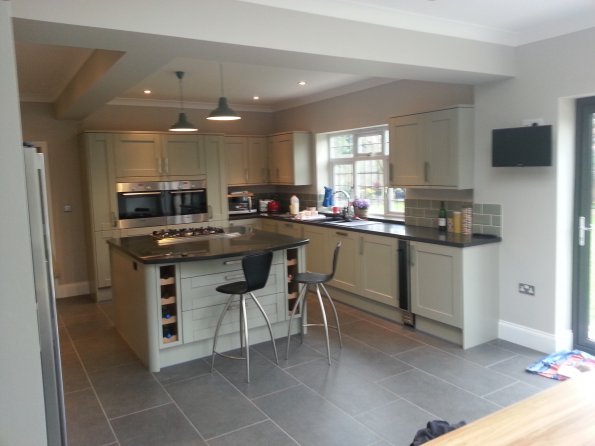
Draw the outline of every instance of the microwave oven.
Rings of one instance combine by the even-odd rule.
[[[206,180],[183,180],[181,181],[147,182],[137,183],[117,183],[118,227],[122,229],[152,226],[163,226],[173,224],[196,223],[208,221],[208,212]]]
[[[245,191],[241,192],[237,192],[227,195],[228,201],[228,213],[231,215],[244,214],[257,213],[256,205],[256,201],[252,193]]]

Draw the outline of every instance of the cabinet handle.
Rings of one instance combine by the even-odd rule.
[[[279,169],[277,166],[276,171],[276,179],[279,180]]]
[[[233,265],[240,264],[242,260],[240,259],[236,260],[232,260],[224,261],[223,264],[226,265]]]
[[[111,213],[112,227],[117,227],[117,222],[116,213],[112,211]]]
[[[246,168],[244,168],[244,174],[246,183],[248,180],[248,169]]]
[[[348,234],[344,232],[336,232],[335,234],[339,236],[346,237],[348,236]]]
[[[238,274],[234,275],[227,275],[224,277],[226,281],[229,280],[244,279],[244,275],[242,274]]]
[[[389,166],[389,180],[392,184],[393,178],[393,163],[390,163]]]
[[[211,219],[213,218],[213,214],[212,207],[211,205],[208,205],[208,218]]]
[[[261,179],[264,183],[266,180],[266,174],[265,169],[263,166],[261,169]]]
[[[169,172],[169,160],[170,159],[166,158],[164,160],[164,173],[168,174]]]
[[[413,267],[415,264],[416,251],[414,247],[412,246],[410,246],[409,255],[409,259],[410,267]]]
[[[162,159],[160,158],[156,158],[157,168],[159,174],[161,174],[163,173],[162,168]]]
[[[424,180],[425,182],[429,182],[429,172],[430,166],[429,162],[425,162],[424,165]]]

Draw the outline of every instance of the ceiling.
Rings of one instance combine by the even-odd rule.
[[[212,108],[221,94],[220,67],[223,72],[224,93],[232,107],[238,110],[277,110],[397,80],[401,77],[390,72],[374,75],[323,64],[300,65],[297,59],[285,65],[278,63],[268,64],[264,57],[239,58],[220,61],[215,57],[182,57],[166,52],[170,57],[154,61],[143,77],[137,78],[129,86],[120,81],[120,86],[103,95],[103,102],[176,107],[179,102],[179,84],[174,71],[186,72],[183,82],[185,106],[197,108]],[[472,0],[327,0],[323,2],[318,0],[239,0],[245,3],[291,10],[321,16],[338,18],[377,25],[490,43],[506,47],[513,47],[595,26],[595,3],[591,0],[500,0],[491,2]],[[93,48],[81,48],[73,39],[72,46],[43,44],[19,39],[19,33],[15,33],[18,76],[21,101],[56,102],[74,78],[95,53]],[[480,82],[481,78],[461,78],[460,82]],[[153,92],[149,95],[142,93],[146,88]],[[298,81],[306,81],[306,85],[299,86]]]

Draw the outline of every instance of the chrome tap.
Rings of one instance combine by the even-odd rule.
[[[334,196],[340,193],[341,193],[345,196],[347,200],[347,204],[342,210],[342,216],[347,219],[350,219],[354,217],[354,211],[350,195],[346,191],[342,190],[338,190],[332,194]]]

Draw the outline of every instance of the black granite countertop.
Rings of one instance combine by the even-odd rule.
[[[393,237],[408,240],[463,248],[485,244],[501,242],[501,237],[485,234],[481,234],[465,235],[453,233],[440,233],[438,229],[406,225],[400,222],[392,222],[368,220],[369,224],[354,226],[342,226],[331,224],[318,220],[305,221],[297,220],[283,214],[260,214],[248,216],[241,215],[242,219],[251,218],[267,218],[281,221],[294,222],[306,225],[313,225],[341,231],[351,231]]]
[[[222,235],[198,237],[182,243],[168,244],[160,244],[151,236],[139,236],[109,239],[108,243],[114,248],[122,251],[142,263],[151,264],[191,261],[240,256],[246,255],[252,252],[266,250],[280,250],[294,248],[308,243],[308,239],[302,239],[256,230],[244,233],[232,232],[238,228],[232,228],[230,232]]]

